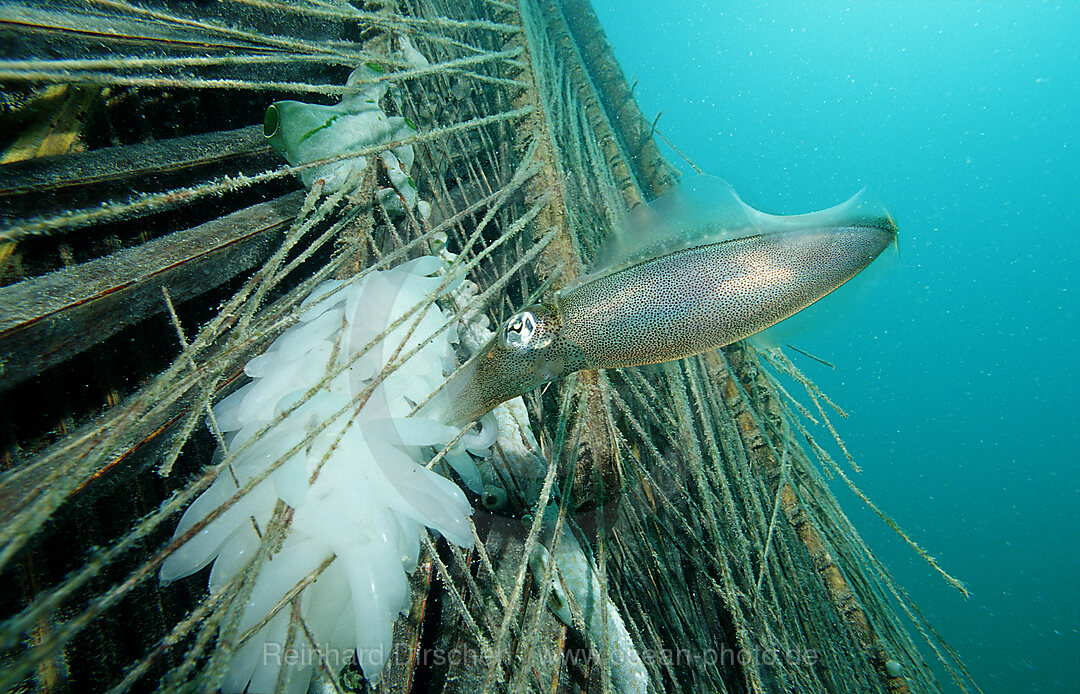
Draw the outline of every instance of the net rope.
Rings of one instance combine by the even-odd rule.
[[[0,570],[12,587],[0,613],[0,688],[29,691],[208,691],[221,685],[231,656],[280,610],[290,615],[289,639],[315,641],[297,610],[297,595],[335,561],[332,557],[297,583],[260,623],[240,632],[241,612],[261,567],[282,546],[293,511],[280,500],[248,565],[218,593],[207,594],[204,574],[163,587],[156,578],[163,560],[329,427],[355,418],[380,380],[418,353],[399,345],[373,384],[181,537],[171,538],[177,518],[237,457],[398,326],[416,326],[437,295],[419,302],[241,447],[227,450],[210,408],[242,381],[242,366],[298,320],[300,303],[320,283],[390,268],[445,245],[479,292],[455,310],[504,320],[525,303],[583,273],[608,231],[628,209],[663,192],[677,177],[661,159],[588,5],[578,0],[403,0],[397,3],[224,1],[197,15],[187,3],[96,1],[0,7],[2,24],[25,52],[0,61],[0,82],[12,90],[4,111],[28,132],[41,120],[45,140],[63,133],[65,105],[78,93],[82,143],[0,181],[0,192],[17,203],[0,221],[0,303],[18,308],[0,328],[0,338],[25,351],[28,327],[59,315],[98,325],[100,334],[5,382],[4,413],[36,408],[53,391],[66,401],[38,417],[3,416],[6,450],[0,482]],[[828,450],[837,448],[858,472],[827,410],[843,413],[781,352],[740,345],[657,367],[580,373],[524,397],[546,466],[529,484],[500,469],[523,517],[489,527],[470,526],[476,547],[466,552],[431,535],[412,580],[413,610],[397,624],[394,639],[409,646],[386,665],[382,691],[616,691],[614,637],[585,640],[582,605],[570,604],[576,627],[563,626],[548,609],[555,569],[532,583],[528,561],[537,543],[552,544],[564,527],[581,542],[647,669],[651,691],[770,692],[936,692],[938,667],[963,691],[979,691],[961,662],[863,540],[837,503],[823,476],[838,475],[951,584],[964,588],[863,494]],[[283,165],[260,140],[261,108],[278,97],[335,101],[351,68],[373,60],[385,67],[394,109],[419,127],[413,137],[298,166]],[[202,279],[194,250],[168,267],[199,286],[179,291],[140,276],[130,283],[153,299],[114,314],[84,312],[129,285],[105,275],[110,291],[60,304],[33,288],[48,280],[70,294],[64,270],[161,239],[178,240],[199,223],[225,217],[258,230],[258,251],[223,250],[213,283]],[[379,154],[407,143],[417,152],[412,176],[433,216],[396,215],[376,197],[374,168],[337,191],[300,191],[297,173],[329,162]],[[364,691],[355,673],[320,660],[316,668],[325,691]],[[117,172],[119,186],[92,181],[78,162],[93,157]],[[148,151],[178,163],[146,178],[133,162]],[[209,143],[221,132],[246,143],[222,163]],[[431,61],[417,68],[394,54],[403,35]],[[434,650],[480,656],[431,666],[416,655]],[[283,217],[264,229],[255,208],[269,200]],[[467,427],[431,461],[437,470]],[[901,678],[886,673],[890,659],[906,664]]]

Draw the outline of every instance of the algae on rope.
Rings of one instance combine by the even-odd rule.
[[[212,15],[177,0],[110,3],[6,4],[0,10],[13,50],[0,67],[5,93],[24,96],[46,85],[85,85],[106,95],[79,133],[86,151],[0,166],[0,242],[18,242],[19,267],[0,277],[0,383],[5,445],[0,484],[0,571],[13,589],[0,603],[0,686],[56,690],[211,689],[226,680],[230,659],[258,634],[242,620],[258,568],[281,556],[295,512],[275,501],[251,566],[209,594],[205,574],[159,585],[159,569],[189,538],[172,536],[181,514],[215,481],[214,452],[226,437],[205,423],[208,411],[242,386],[242,367],[300,321],[303,299],[324,282],[386,271],[445,248],[477,291],[439,309],[498,324],[545,291],[565,286],[589,266],[607,231],[627,209],[661,194],[674,180],[585,0],[410,0],[399,4],[244,0],[212,4]],[[664,367],[587,372],[527,395],[511,416],[522,435],[513,446],[492,448],[493,512],[473,496],[472,551],[424,536],[380,687],[395,691],[610,691],[613,643],[558,620],[527,566],[538,544],[549,504],[581,543],[603,600],[615,606],[654,691],[937,691],[932,658],[967,690],[977,690],[959,660],[864,544],[821,479],[831,465],[804,410],[823,423],[816,390],[800,411],[750,347],[740,344]],[[371,61],[386,69],[366,86],[386,85],[379,110],[401,120],[397,137],[372,139],[353,151],[287,166],[263,141],[264,112],[273,101],[338,102],[353,71]],[[273,608],[293,645],[310,639],[301,595],[333,562],[297,579]],[[412,147],[412,167],[400,167],[432,209],[426,218],[375,191],[410,187],[383,157]],[[297,177],[359,157],[371,163],[337,191],[313,178],[310,191]],[[327,656],[310,665],[332,690],[358,687],[357,671]],[[372,379],[389,379],[407,353],[403,351]],[[252,433],[252,447],[274,435],[265,425]],[[440,467],[454,445],[430,450]]]

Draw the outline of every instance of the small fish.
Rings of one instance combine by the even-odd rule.
[[[715,349],[758,333],[814,303],[857,275],[896,240],[897,227],[884,209],[864,203],[860,194],[834,208],[804,215],[780,216],[767,215],[743,203],[729,186],[718,179],[703,177],[642,208],[622,223],[611,241],[597,254],[600,259],[587,275],[540,303],[514,313],[485,348],[483,354],[448,384],[448,424],[462,425],[481,416],[500,403],[580,370],[634,366],[671,361]]]

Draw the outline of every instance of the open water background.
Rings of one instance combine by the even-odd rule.
[[[900,257],[894,267],[835,318],[787,340],[836,364],[835,371],[803,358],[797,363],[851,414],[837,426],[864,471],[856,482],[972,592],[968,600],[948,585],[843,485],[833,487],[864,536],[953,646],[959,649],[986,694],[1080,692],[1080,363],[1080,33],[1080,2],[695,2],[594,0],[594,5],[648,119],[663,111],[657,127],[702,168],[729,181],[749,204],[772,213],[802,213],[840,203],[866,184],[900,225]],[[955,689],[942,672],[946,692]]]

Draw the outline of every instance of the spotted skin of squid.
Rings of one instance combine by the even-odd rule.
[[[897,228],[888,216],[844,224],[790,228],[686,248],[609,271],[555,293],[549,302],[528,307],[511,317],[471,367],[462,371],[449,391],[454,403],[448,416],[449,423],[459,425],[480,417],[501,402],[583,369],[624,367],[665,362],[719,348],[764,330],[824,297],[859,273],[896,240]]]

